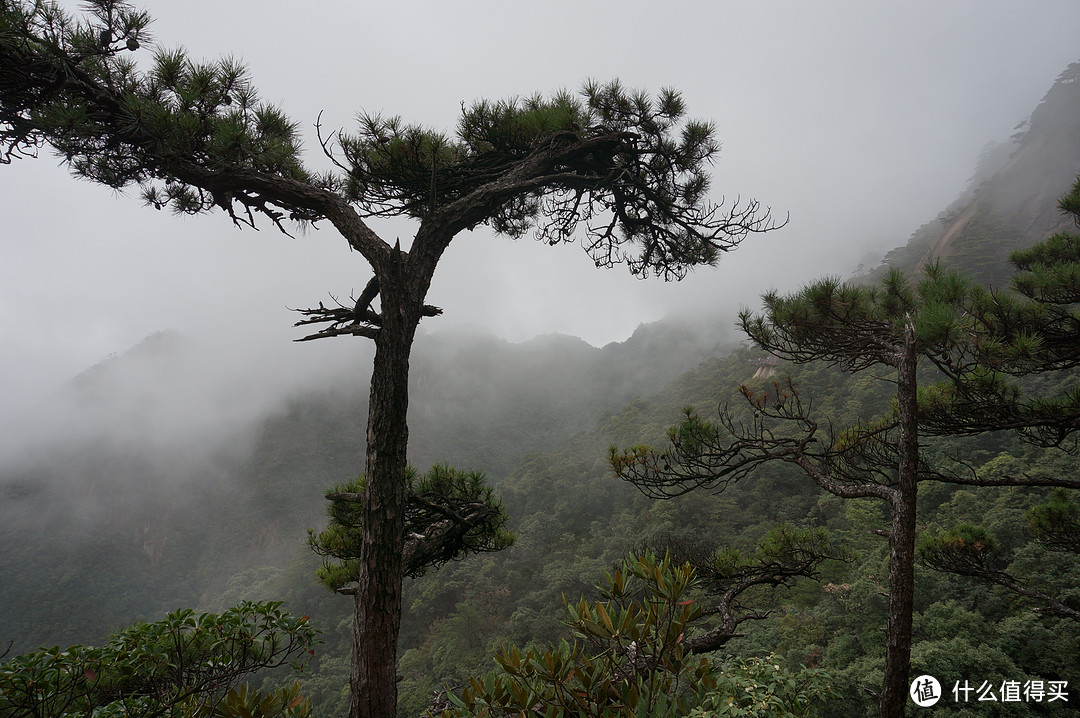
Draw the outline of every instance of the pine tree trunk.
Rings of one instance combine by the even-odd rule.
[[[396,714],[396,660],[402,596],[402,554],[406,495],[408,383],[411,346],[420,317],[418,301],[410,302],[403,300],[390,282],[384,282],[382,296],[383,324],[376,339],[368,416],[365,500],[362,505],[362,544],[358,588],[355,598],[354,628],[349,718],[393,718]]]
[[[913,327],[909,319],[905,329],[904,348],[899,362],[897,394],[899,425],[898,495],[893,504],[892,521],[890,533],[889,590],[884,683],[880,703],[880,713],[883,718],[901,718],[904,714],[908,696],[913,620],[914,586],[914,565],[919,445],[918,447],[916,357]]]

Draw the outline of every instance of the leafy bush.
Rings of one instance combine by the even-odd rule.
[[[791,674],[771,660],[738,661],[716,666],[709,658],[689,655],[684,643],[704,615],[693,595],[696,582],[694,569],[688,564],[676,565],[668,558],[660,560],[648,553],[631,557],[607,577],[601,600],[565,605],[565,622],[573,631],[573,643],[564,640],[546,649],[502,648],[495,657],[498,671],[470,679],[459,695],[448,695],[449,705],[438,714],[442,717],[532,715],[553,718],[572,715],[602,718],[617,716],[808,716],[829,694],[826,675],[812,669]]]
[[[259,670],[289,664],[298,669],[313,655],[319,632],[310,626],[307,617],[293,618],[275,602],[260,603],[244,602],[222,613],[197,615],[190,609],[174,611],[158,622],[134,624],[101,647],[74,646],[62,651],[58,646],[14,657],[0,667],[0,714],[6,718],[140,716],[247,716],[272,715],[287,718],[302,718],[303,712],[292,711],[303,703],[292,701],[300,696],[283,693],[256,700],[246,691],[229,693],[242,677]],[[284,701],[278,713],[215,713],[220,706],[266,703],[268,710],[277,700]]]

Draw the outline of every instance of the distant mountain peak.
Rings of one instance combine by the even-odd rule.
[[[966,272],[983,283],[999,286],[1005,285],[1012,274],[1007,258],[1012,251],[1031,245],[1072,224],[1057,208],[1058,198],[1068,191],[1080,170],[1080,77],[1080,62],[1072,64],[1060,75],[1026,122],[1017,125],[1019,130],[1008,142],[991,144],[983,153],[969,189],[937,217],[916,231],[905,245],[887,253],[883,265],[915,273],[930,260],[940,258],[945,264]]]
[[[123,352],[110,354],[103,359],[73,377],[68,383],[69,387],[80,389],[91,385],[100,380],[102,376],[111,372],[115,367],[135,360],[140,362],[160,360],[174,356],[183,349],[185,341],[182,335],[174,330],[160,330],[151,333]]]

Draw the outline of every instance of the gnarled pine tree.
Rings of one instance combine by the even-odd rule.
[[[878,701],[882,717],[903,716],[909,684],[916,547],[916,501],[919,482],[938,481],[967,486],[1038,486],[1080,489],[1080,480],[1070,476],[1022,475],[993,479],[931,467],[920,452],[920,433],[925,436],[967,436],[995,430],[1014,430],[1025,440],[1042,446],[1061,446],[1080,426],[1080,387],[1053,398],[1028,394],[1021,381],[1024,376],[1072,369],[1080,363],[1077,304],[1080,299],[1080,235],[1062,234],[1012,257],[1019,270],[1012,292],[990,291],[933,262],[916,284],[894,270],[874,287],[851,286],[833,278],[818,281],[790,296],[766,293],[764,314],[741,313],[740,326],[756,344],[778,357],[800,363],[822,360],[855,373],[881,367],[895,372],[896,393],[891,407],[880,417],[840,431],[816,416],[791,381],[774,383],[772,392],[740,388],[754,415],[743,424],[724,406],[717,421],[705,421],[693,412],[669,431],[670,447],[660,451],[644,445],[610,453],[613,471],[653,496],[677,495],[700,487],[720,489],[772,460],[793,463],[822,488],[842,498],[874,497],[888,503],[892,516],[889,528],[880,532],[890,540],[889,595],[883,688]],[[993,572],[969,554],[938,554],[940,565],[964,566],[963,572],[988,578]],[[1060,205],[1080,220],[1080,181]],[[931,382],[920,387],[916,369],[920,358],[930,365]]]
[[[395,654],[401,612],[402,550],[407,499],[406,464],[409,355],[419,320],[441,312],[424,301],[440,257],[457,234],[481,225],[514,238],[534,230],[538,238],[552,244],[580,239],[597,267],[625,263],[633,273],[679,279],[693,266],[711,264],[748,235],[777,226],[755,201],[718,207],[709,200],[707,169],[718,149],[712,124],[687,120],[679,92],[664,89],[656,98],[612,84],[586,83],[579,97],[567,92],[499,102],[480,101],[464,111],[454,136],[386,117],[366,115],[354,132],[319,137],[333,168],[320,174],[303,166],[296,123],[259,99],[243,68],[231,60],[197,63],[180,50],[154,49],[150,69],[140,72],[130,54],[149,43],[148,16],[117,0],[90,0],[85,17],[73,18],[52,3],[1,0],[0,7],[0,161],[6,163],[50,145],[80,177],[115,188],[139,185],[146,203],[182,213],[226,212],[238,226],[254,226],[261,216],[284,231],[292,223],[330,223],[367,262],[373,274],[354,305],[305,309],[302,324],[322,326],[304,339],[349,335],[373,338],[375,353],[370,392],[359,576],[355,607],[351,716],[392,717],[396,711]],[[402,215],[416,220],[416,231],[407,251],[377,235],[366,219]]]

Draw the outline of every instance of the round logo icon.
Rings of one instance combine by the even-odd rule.
[[[929,675],[921,675],[912,682],[909,693],[915,704],[921,707],[929,707],[934,705],[941,699],[941,686],[937,679]]]

